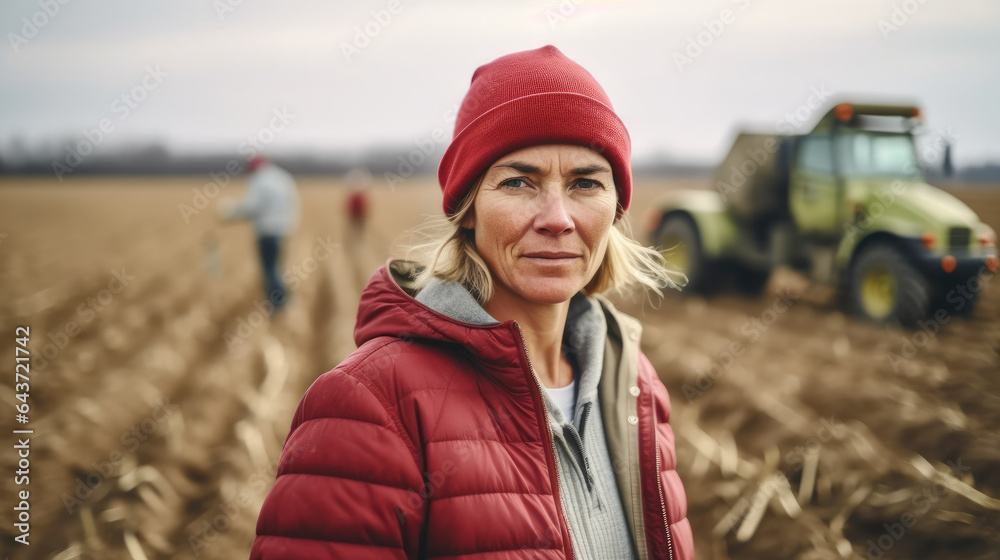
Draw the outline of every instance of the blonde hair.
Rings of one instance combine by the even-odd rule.
[[[481,176],[475,187],[463,198],[452,216],[433,218],[413,232],[424,240],[409,247],[406,258],[422,266],[414,279],[414,288],[424,288],[433,278],[459,282],[483,305],[491,299],[493,292],[493,280],[488,267],[476,249],[474,229],[462,228],[461,224],[471,210],[482,180]],[[611,228],[603,261],[594,276],[583,289],[585,294],[591,295],[624,290],[634,287],[647,288],[663,297],[662,289],[667,287],[679,290],[687,283],[687,277],[680,271],[669,268],[661,253],[654,248],[644,246],[633,238],[628,217],[622,213]]]

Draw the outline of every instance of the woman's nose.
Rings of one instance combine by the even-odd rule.
[[[574,225],[567,208],[566,192],[561,187],[543,189],[540,198],[534,226],[536,230],[557,235],[573,230]]]

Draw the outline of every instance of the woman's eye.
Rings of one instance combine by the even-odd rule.
[[[594,180],[586,179],[581,179],[576,182],[576,187],[582,190],[599,190],[604,186],[599,182]]]
[[[518,178],[513,178],[505,181],[500,184],[501,187],[516,189],[521,188],[527,186],[527,182],[525,180]]]

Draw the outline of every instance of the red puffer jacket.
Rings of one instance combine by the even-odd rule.
[[[414,299],[404,265],[397,261],[377,271],[362,295],[355,334],[359,348],[342,363],[316,380],[298,406],[283,450],[275,484],[263,503],[251,556],[252,560],[385,559],[575,559],[561,507],[553,444],[539,385],[528,361],[519,326],[512,321],[486,326],[464,323],[435,312]],[[640,324],[598,296],[608,321],[605,361],[599,392],[605,433],[625,511],[640,559],[693,560],[694,553],[684,491],[675,469],[676,460],[668,394],[639,348]]]

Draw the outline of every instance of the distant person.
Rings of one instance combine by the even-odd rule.
[[[373,274],[360,298],[354,337],[359,349],[312,384],[295,412],[277,470],[277,479],[260,510],[251,560],[303,559],[598,560],[693,560],[694,552],[685,494],[678,472],[668,392],[640,347],[642,323],[618,310],[603,294],[620,289],[677,287],[684,275],[669,269],[658,251],[630,239],[621,223],[632,196],[630,137],[602,88],[587,71],[551,46],[502,57],[477,69],[438,171],[447,229],[413,260],[393,260]]]
[[[954,169],[952,161],[952,144],[946,140],[944,144],[943,169],[943,175],[947,178],[951,178],[954,174]]]
[[[371,182],[371,175],[367,170],[358,168],[350,171],[347,176],[347,180],[349,191],[345,208],[348,220],[349,228],[348,234],[351,241],[359,241],[363,238],[369,213],[369,201],[368,188]]]
[[[248,219],[253,221],[257,237],[257,243],[263,271],[265,296],[274,306],[276,311],[284,307],[288,295],[280,274],[279,267],[284,239],[294,231],[298,224],[300,214],[299,199],[295,182],[291,174],[271,162],[262,154],[248,159],[247,166],[250,173],[243,199],[237,203],[220,209],[223,219],[230,220]]]

